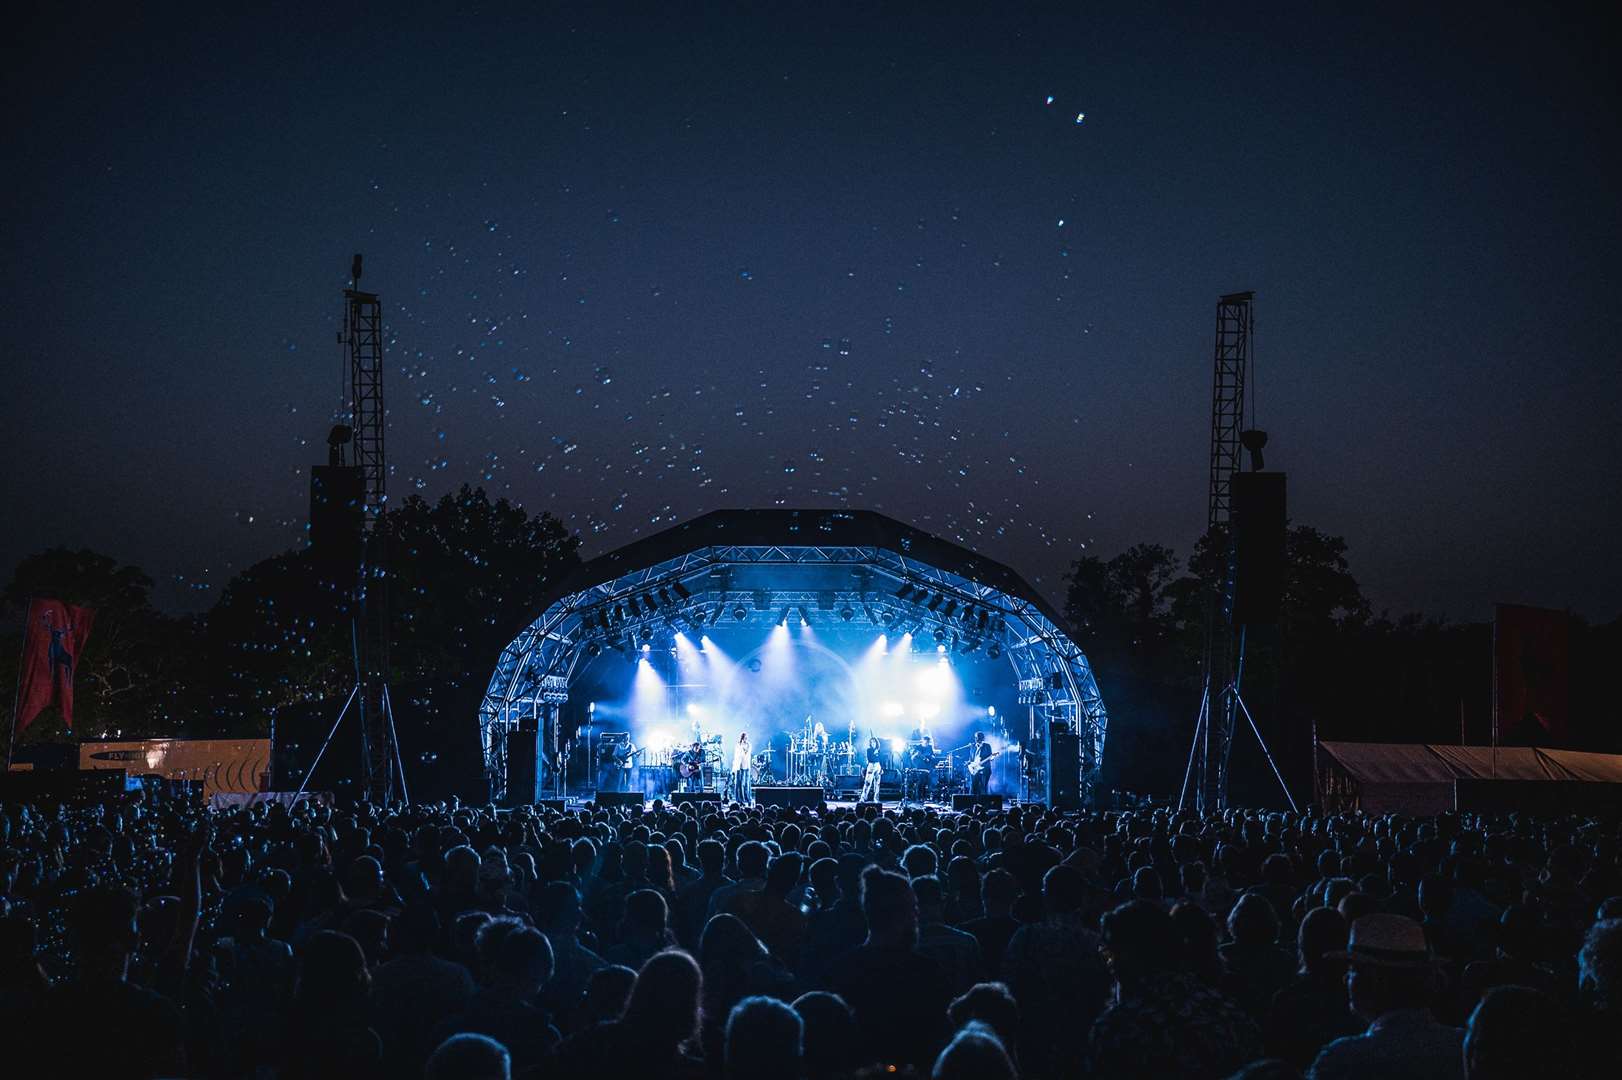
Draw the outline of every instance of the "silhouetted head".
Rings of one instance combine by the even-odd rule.
[[[813,1079],[847,1074],[856,1066],[859,1038],[854,1014],[844,999],[835,994],[822,991],[812,991],[793,1001],[793,1008],[802,1021],[802,1055],[806,1072]]]
[[[909,948],[916,944],[919,926],[919,912],[916,897],[908,879],[875,866],[867,869],[861,877],[861,903],[871,942],[876,944],[899,945]]]
[[[485,1035],[469,1033],[460,1033],[450,1037],[431,1054],[424,1067],[424,1080],[511,1080],[511,1061],[509,1053],[501,1043]]]
[[[1483,996],[1469,1018],[1463,1046],[1466,1080],[1552,1080],[1566,1075],[1570,1067],[1566,1015],[1560,1004],[1543,991],[1519,986],[1493,987]]]
[[[799,1075],[803,1049],[803,1023],[793,1008],[773,998],[756,996],[743,999],[730,1011],[725,1028],[724,1073],[726,1080],[778,1080]]]
[[[974,1020],[958,1032],[937,1058],[931,1072],[931,1080],[1017,1080],[1017,1074],[1008,1053],[992,1028]]]
[[[697,1035],[703,979],[698,965],[687,952],[671,949],[656,954],[645,962],[637,975],[621,1019],[639,1045],[643,1043],[660,1054],[666,1054]]]

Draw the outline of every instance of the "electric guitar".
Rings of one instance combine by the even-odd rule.
[[[633,748],[629,749],[614,750],[609,753],[613,764],[626,769],[632,768],[633,761],[643,753],[644,748]]]
[[[972,777],[977,775],[993,760],[1004,751],[997,750],[992,752],[990,756],[983,758],[972,756],[966,764],[967,774]]]

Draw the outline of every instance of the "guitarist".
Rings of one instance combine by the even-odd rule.
[[[981,795],[987,794],[990,776],[988,765],[993,756],[993,752],[982,731],[974,731],[969,767],[972,794]]]
[[[702,777],[704,757],[700,741],[694,741],[689,748],[680,758],[677,765],[677,772],[682,782],[680,787],[685,791],[694,792],[702,790]]]

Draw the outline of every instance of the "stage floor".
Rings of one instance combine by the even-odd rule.
[[[894,810],[920,808],[942,811],[954,811],[950,801],[885,799],[874,804],[885,810]],[[570,795],[561,800],[570,811],[587,808],[596,801],[595,793]],[[824,799],[824,804],[830,809],[852,809],[864,804],[847,798]],[[1015,796],[1002,795],[1003,806],[1010,807],[1033,804],[1041,805],[1040,800],[1022,800]],[[660,795],[644,796],[643,806],[651,806],[654,801],[661,801],[667,804],[673,802],[669,793]],[[623,798],[627,793],[617,792],[605,792],[614,799]],[[681,795],[694,794],[702,796],[716,796],[713,792],[697,793],[675,793]],[[706,798],[702,802],[716,801],[717,805],[732,805],[724,800],[713,800]],[[553,797],[543,801],[555,804],[558,800]],[[758,799],[754,805],[761,805]]]

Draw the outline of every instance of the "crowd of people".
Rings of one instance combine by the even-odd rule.
[[[1066,1077],[1467,1078],[1616,1076],[1622,1015],[1622,876],[1616,823],[1577,818],[1186,813],[856,807],[808,809],[657,803],[646,809],[270,804],[219,812],[138,792],[112,804],[0,807],[0,1029],[12,1075],[490,1080],[581,1076],[709,1080],[814,1080],[895,1075],[957,1080]]]

